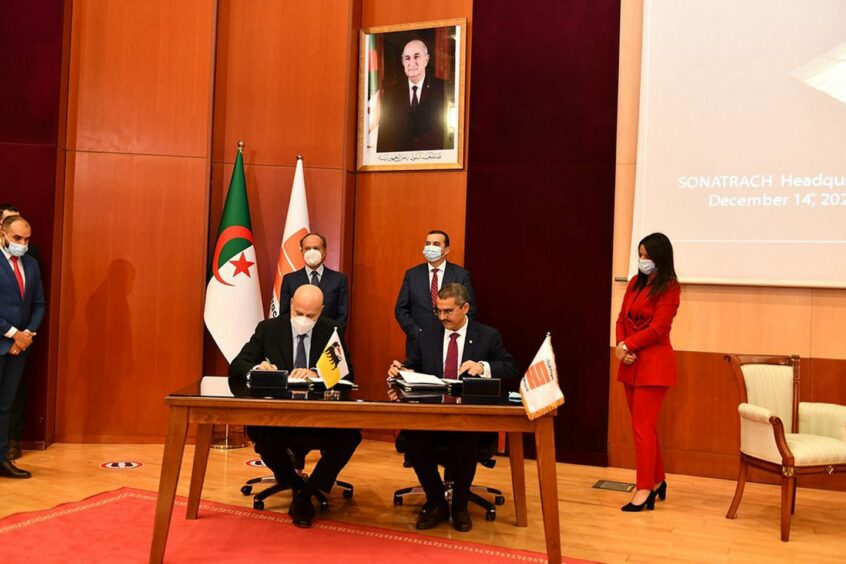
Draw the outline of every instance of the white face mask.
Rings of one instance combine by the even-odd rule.
[[[297,335],[304,335],[313,329],[316,323],[316,319],[311,319],[305,316],[292,316],[292,325]]]
[[[425,258],[428,262],[435,262],[439,260],[442,256],[442,248],[438,246],[434,245],[426,245],[423,250],[423,254]]]
[[[649,259],[638,259],[638,268],[640,272],[646,275],[649,275],[655,271],[656,269],[655,263]]]
[[[28,245],[23,245],[15,243],[9,242],[7,248],[10,255],[17,257],[21,257],[25,255],[28,250]]]
[[[304,252],[304,260],[308,266],[314,269],[318,267],[322,263],[323,259],[323,254],[319,251],[315,249],[310,249]]]

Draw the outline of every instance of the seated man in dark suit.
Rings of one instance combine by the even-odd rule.
[[[280,483],[289,483],[294,494],[289,512],[296,526],[310,527],[314,514],[311,496],[318,490],[329,492],[342,468],[347,464],[361,439],[360,430],[292,427],[249,427],[248,432],[255,444],[255,450]],[[289,370],[289,380],[318,376],[313,368],[333,334],[336,324],[334,320],[321,316],[323,295],[317,286],[307,284],[296,290],[290,304],[291,314],[261,321],[250,340],[232,362],[229,370],[230,378],[245,378],[249,370]],[[298,475],[288,454],[288,448],[293,443],[309,442],[312,437],[319,444],[323,454],[306,482]],[[351,374],[346,378],[352,379],[352,367],[348,366]]]
[[[318,233],[309,233],[300,240],[300,250],[304,257],[306,266],[299,270],[285,275],[282,280],[280,294],[280,316],[288,315],[290,308],[290,300],[297,288],[306,284],[313,284],[319,286],[323,293],[323,303],[324,307],[322,315],[337,322],[339,334],[343,337],[348,315],[348,288],[346,276],[325,266],[324,262],[326,257],[327,247],[326,237]]]
[[[395,307],[395,317],[406,336],[406,357],[410,356],[414,349],[414,341],[419,332],[432,325],[438,326],[437,319],[434,313],[438,291],[448,283],[458,283],[465,287],[469,301],[469,316],[475,319],[476,313],[475,300],[470,278],[470,274],[467,270],[452,263],[447,262],[446,258],[450,251],[450,238],[446,232],[439,230],[431,230],[426,237],[423,254],[427,262],[416,266],[406,271]]]
[[[403,364],[393,360],[388,376],[396,376],[401,368],[441,377],[454,379],[461,375],[498,378],[504,380],[516,378],[519,371],[514,360],[504,347],[498,331],[468,318],[469,294],[461,284],[451,283],[444,286],[437,295],[437,312],[441,325],[424,328],[416,340],[413,352]],[[459,531],[470,531],[472,524],[467,505],[479,455],[479,445],[485,433],[463,432],[404,431],[407,435],[407,455],[426,494],[426,501],[416,524],[418,529],[430,529],[451,516],[444,496],[445,489],[432,453],[436,445],[447,445],[449,453],[446,466],[453,479],[452,515],[453,527]]]

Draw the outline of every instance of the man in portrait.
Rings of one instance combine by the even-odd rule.
[[[405,45],[401,57],[405,78],[383,92],[380,103],[377,152],[411,151],[420,150],[440,150],[452,148],[453,142],[447,126],[447,110],[451,96],[446,81],[435,77],[428,65],[430,57],[426,44],[421,39],[413,39]]]

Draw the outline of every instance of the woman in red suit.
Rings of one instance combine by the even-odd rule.
[[[668,390],[676,382],[676,363],[669,336],[672,322],[680,304],[680,288],[674,268],[673,249],[670,241],[663,233],[652,233],[639,242],[639,272],[628,285],[616,324],[616,355],[619,360],[618,380],[624,384],[628,406],[631,414],[636,453],[637,489],[631,501],[620,509],[629,512],[653,509],[656,497],[665,500],[667,487],[657,432],[657,423],[662,402]]]

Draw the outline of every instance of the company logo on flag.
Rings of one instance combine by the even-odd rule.
[[[248,204],[242,155],[243,144],[240,143],[223,211],[217,240],[212,258],[204,311],[204,321],[210,333],[229,363],[234,358],[249,339],[263,315],[255,250]]]
[[[331,388],[350,373],[347,363],[345,354],[336,327],[333,333],[317,362],[316,366],[318,373],[323,380],[327,388]]]
[[[280,315],[280,300],[282,279],[287,274],[304,268],[305,264],[299,245],[302,238],[310,231],[309,224],[308,208],[305,189],[302,157],[298,156],[289,204],[277,264],[268,316],[272,318]]]
[[[522,379],[520,385],[520,392],[525,410],[529,419],[535,419],[553,410],[564,403],[564,398],[558,383],[557,371],[554,354],[551,343],[551,338],[548,333],[545,339],[531,364]]]

